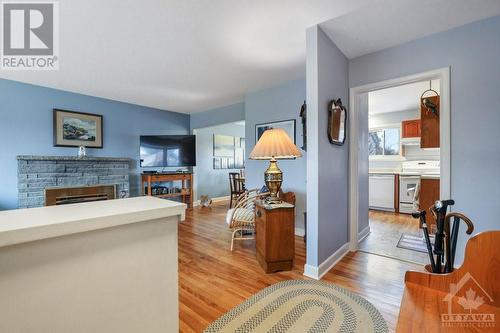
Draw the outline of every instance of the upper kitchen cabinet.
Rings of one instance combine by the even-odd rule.
[[[421,135],[421,123],[420,119],[416,119],[414,120],[410,120],[402,121],[402,138],[419,138]]]
[[[421,137],[420,144],[421,148],[440,148],[440,131],[439,108],[439,96],[431,96],[422,98],[421,99],[420,111],[421,115]]]

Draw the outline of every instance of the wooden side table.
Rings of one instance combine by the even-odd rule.
[[[291,270],[293,266],[295,239],[295,206],[284,202],[279,205],[268,205],[261,201],[257,201],[256,206],[256,255],[258,261],[267,274],[269,273],[286,270]]]

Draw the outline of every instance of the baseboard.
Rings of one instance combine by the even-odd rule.
[[[342,246],[328,258],[324,261],[317,267],[306,264],[304,267],[304,275],[314,279],[319,280],[334,266],[349,252],[349,243],[347,243]]]
[[[318,267],[306,264],[304,266],[304,271],[303,275],[309,277],[313,279],[319,280],[318,275],[319,277],[318,271]]]
[[[230,196],[223,196],[221,197],[211,198],[212,202],[213,203],[225,201],[229,201],[230,200]],[[200,200],[197,200],[193,202],[193,206],[195,207],[200,205]]]
[[[298,236],[302,237],[305,236],[305,231],[304,229],[299,227],[295,227],[295,235]]]
[[[369,235],[370,231],[370,227],[368,224],[368,226],[364,228],[361,232],[358,233],[358,244],[365,238]]]

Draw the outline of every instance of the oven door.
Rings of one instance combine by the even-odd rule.
[[[420,177],[418,176],[400,176],[400,190],[399,188],[400,203],[403,203],[412,204],[414,199],[415,191],[417,185],[420,181]]]

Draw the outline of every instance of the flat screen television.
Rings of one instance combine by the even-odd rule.
[[[195,135],[158,135],[154,136],[140,136],[140,155],[141,167],[181,167],[196,166]]]

